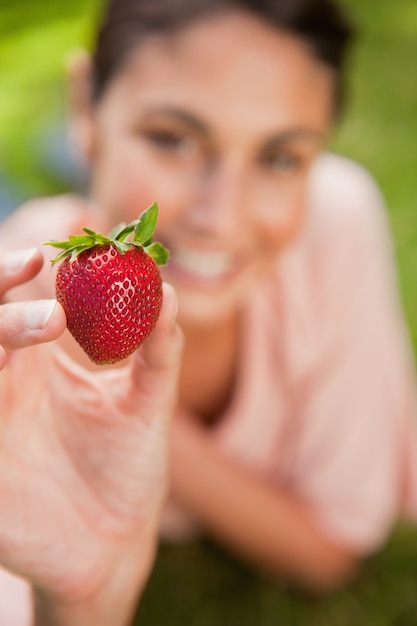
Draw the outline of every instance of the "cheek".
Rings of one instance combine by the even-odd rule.
[[[178,216],[187,204],[191,189],[190,182],[163,167],[150,153],[133,142],[127,142],[123,144],[108,150],[102,150],[102,155],[95,165],[95,181],[93,188],[95,199],[99,202],[120,221],[130,221],[134,219],[144,210],[156,201],[160,209],[159,224],[169,223]]]

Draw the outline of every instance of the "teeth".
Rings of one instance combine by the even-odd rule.
[[[201,275],[201,276],[211,278],[220,276],[231,271],[233,267],[232,259],[228,253],[218,252],[212,252],[194,251],[182,249],[176,251],[174,255],[174,260],[177,266],[188,272]]]

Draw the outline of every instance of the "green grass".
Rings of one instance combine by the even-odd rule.
[[[335,148],[357,160],[370,169],[383,190],[389,210],[399,271],[401,293],[415,350],[417,346],[417,126],[417,3],[413,0],[350,0],[346,3],[350,8],[362,33],[353,58],[351,84],[352,95],[348,111],[335,141]]]
[[[263,579],[248,571],[207,541],[183,547],[161,547],[154,571],[139,609],[137,623],[154,626],[415,626],[417,622],[417,529],[400,528],[382,552],[365,564],[357,580],[345,589],[325,599],[309,598]],[[347,111],[333,144],[335,149],[363,163],[379,182],[387,201],[398,265],[400,290],[413,344],[417,351],[417,1],[411,0],[345,0],[362,33],[352,60],[351,95]],[[62,187],[62,182],[52,179],[38,157],[38,129],[62,117],[64,109],[63,68],[66,55],[71,48],[89,40],[92,16],[97,6],[97,0],[45,0],[41,2],[0,0],[0,157],[4,169],[31,194],[52,192]]]
[[[137,615],[136,625],[202,626],[415,626],[417,622],[417,529],[401,527],[397,530],[390,542],[380,554],[367,562],[354,582],[346,588],[325,598],[315,598],[291,591],[276,583],[264,579],[239,565],[211,543],[203,542],[186,546],[162,546],[157,562]]]

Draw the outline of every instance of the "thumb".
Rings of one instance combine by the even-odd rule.
[[[14,303],[9,303],[2,305],[0,312],[0,344],[7,350],[12,350],[54,340],[58,338],[64,331],[66,327],[66,321],[65,314],[60,304],[55,300],[39,300],[33,301]]]
[[[161,312],[155,328],[147,340],[135,354],[132,361],[131,372],[133,391],[133,397],[140,399],[141,407],[148,406],[154,410],[171,408],[175,400],[182,354],[183,340],[182,332],[176,321],[178,306],[177,296],[174,289],[171,285],[164,283],[163,288],[163,302]]]

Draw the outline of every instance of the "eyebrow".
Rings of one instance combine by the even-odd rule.
[[[160,115],[174,118],[186,125],[205,137],[210,138],[212,134],[208,125],[204,123],[201,119],[191,113],[180,108],[162,106],[147,110],[143,113],[142,117],[145,121],[150,118]],[[266,143],[267,147],[272,147],[276,145],[298,140],[306,140],[321,143],[327,140],[327,136],[324,132],[319,130],[301,127],[276,132],[272,134]]]
[[[277,144],[281,144],[299,140],[306,140],[321,143],[327,139],[327,135],[323,132],[315,129],[303,128],[297,128],[293,129],[287,130],[278,133],[267,141],[267,146],[273,146]]]
[[[144,112],[142,116],[142,119],[146,120],[160,115],[175,118],[184,124],[192,128],[199,133],[210,137],[210,130],[208,126],[196,116],[182,109],[174,107],[157,107]]]

